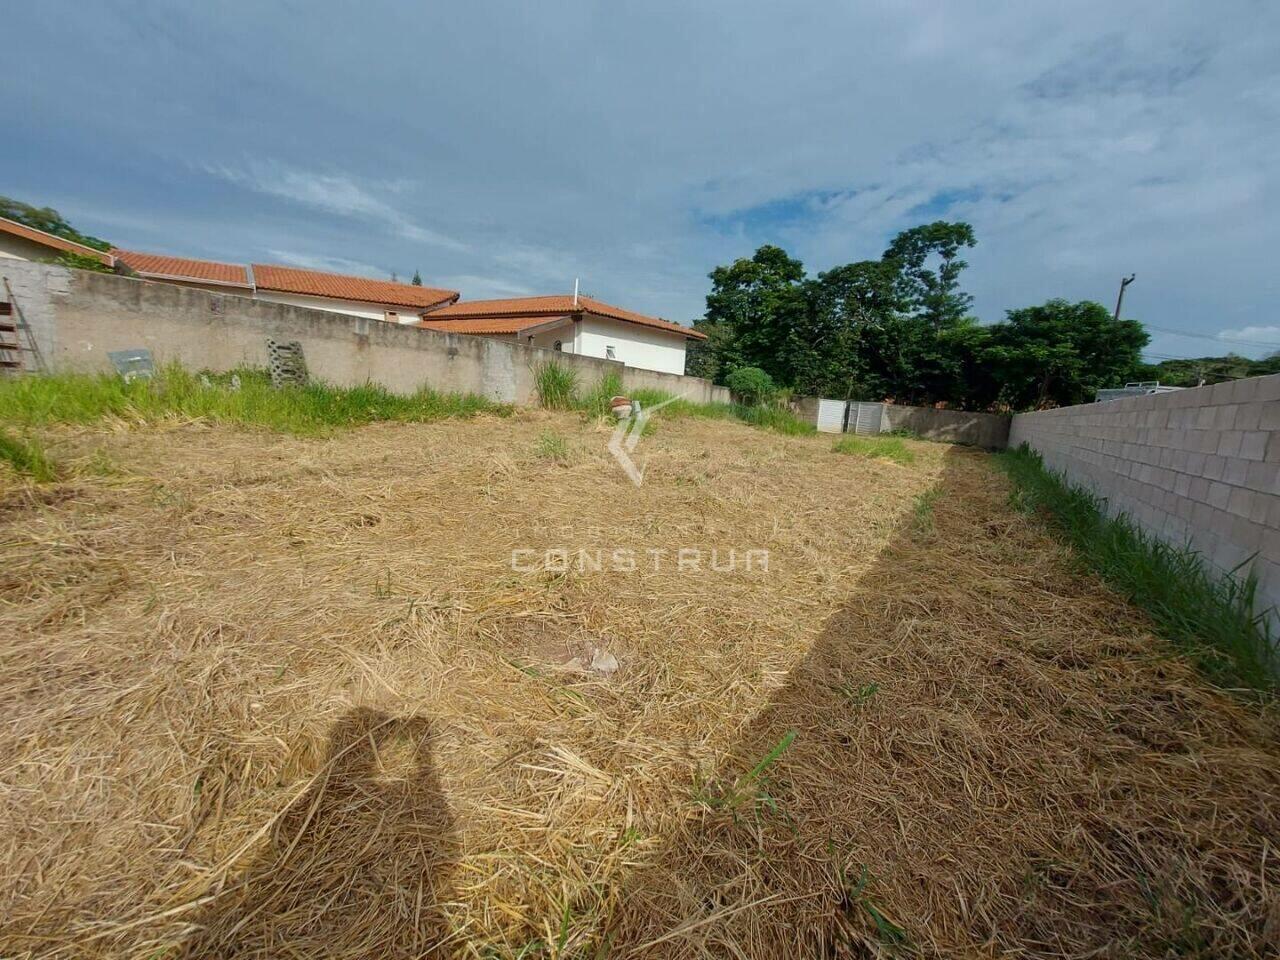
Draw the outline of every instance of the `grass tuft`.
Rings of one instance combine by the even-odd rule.
[[[341,428],[381,421],[425,422],[484,413],[507,414],[511,409],[476,395],[445,394],[424,387],[412,395],[397,395],[374,383],[346,388],[313,383],[303,387],[273,388],[267,372],[250,369],[202,377],[173,364],[162,368],[153,379],[127,382],[115,375],[62,374],[20,377],[0,382],[0,417],[29,427],[60,423],[86,423],[108,418],[144,422],[176,417],[258,426],[300,435],[323,435]]]
[[[15,471],[41,483],[56,479],[57,471],[54,463],[37,440],[14,437],[0,429],[0,460],[9,464]]]
[[[866,437],[849,435],[842,438],[833,445],[833,452],[859,456],[867,458],[886,459],[904,466],[915,462],[915,454],[907,447],[901,438],[880,436]]]
[[[539,456],[562,465],[569,461],[569,449],[566,439],[553,431],[544,431],[540,436],[537,442],[536,447]]]
[[[574,370],[556,361],[541,363],[535,370],[535,387],[540,405],[546,409],[557,410],[567,410],[575,408],[577,404],[578,376]]]
[[[1126,516],[1107,516],[1102,502],[1089,491],[1072,485],[1044,467],[1041,457],[1025,446],[995,455],[1014,483],[1013,503],[1023,511],[1044,516],[1050,525],[1072,548],[1085,565],[1152,618],[1159,633],[1192,656],[1215,682],[1231,687],[1248,687],[1264,690],[1275,688],[1273,645],[1264,612],[1256,611],[1256,580],[1253,575],[1241,577],[1237,571],[1221,576],[1194,550],[1165,543],[1137,528]]]

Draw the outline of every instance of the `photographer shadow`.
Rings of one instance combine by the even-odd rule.
[[[178,952],[181,957],[432,957],[445,955],[450,928],[439,904],[447,898],[448,872],[457,852],[454,825],[431,761],[432,733],[427,719],[391,717],[369,709],[357,709],[337,721],[313,784],[274,825],[266,851],[195,920],[198,928]]]

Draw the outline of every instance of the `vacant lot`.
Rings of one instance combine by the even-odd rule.
[[[830,438],[786,438],[725,421],[660,421],[634,452],[647,471],[638,489],[607,454],[608,429],[574,415],[527,414],[465,422],[370,426],[318,441],[199,424],[45,432],[51,453],[73,472],[41,487],[0,473],[0,956],[676,957],[901,956],[1266,956],[1280,939],[1280,749],[1273,707],[1212,689],[1147,632],[1141,617],[1073,566],[1037,523],[1008,509],[1006,483],[981,454],[909,441],[898,462],[833,451]],[[557,550],[586,551],[582,569],[538,569]],[[768,568],[743,562],[745,550],[769,550]]]

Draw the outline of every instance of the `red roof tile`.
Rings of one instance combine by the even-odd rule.
[[[32,241],[54,249],[92,257],[109,267],[114,266],[114,257],[108,253],[28,226],[5,218],[0,218],[0,231]]]
[[[246,287],[250,286],[245,266],[236,264],[116,249],[112,252],[118,259],[142,276],[186,280],[235,285]]]
[[[492,318],[478,317],[434,320],[437,310],[424,316],[418,327],[444,332],[477,335],[492,335],[517,333],[533,328],[553,323],[557,320],[565,320],[570,319],[567,315],[559,316],[540,314],[525,316],[508,316]]]
[[[450,303],[460,295],[453,291],[289,267],[253,263],[252,268],[257,289],[363,302],[382,305],[403,306],[426,309]]]
[[[578,296],[576,306],[571,295],[554,295],[479,301],[464,301],[433,310],[423,318],[424,323],[433,326],[437,320],[468,318],[529,317],[538,316],[546,317],[584,312],[680,334],[693,339],[706,339],[706,335],[686,326],[632,312],[585,296]]]

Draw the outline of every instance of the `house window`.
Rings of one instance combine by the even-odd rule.
[[[562,341],[556,340],[553,345],[553,349],[561,353],[563,349],[562,345]]]
[[[606,358],[611,360],[615,360],[616,358],[614,345],[606,345]]]

